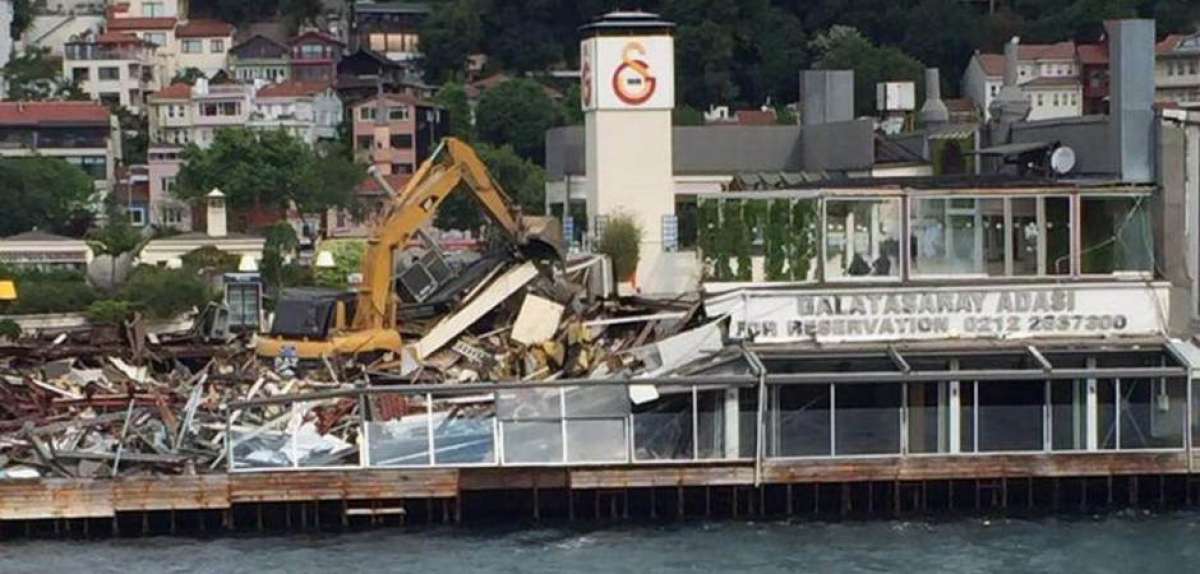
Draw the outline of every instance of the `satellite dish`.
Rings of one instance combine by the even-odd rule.
[[[1060,146],[1053,151],[1050,159],[1051,167],[1056,174],[1060,175],[1064,175],[1068,173],[1075,167],[1076,159],[1075,153],[1070,147],[1064,146]]]

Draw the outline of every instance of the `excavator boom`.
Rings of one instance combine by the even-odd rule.
[[[417,231],[433,219],[440,205],[450,194],[460,190],[469,192],[486,214],[508,238],[522,258],[561,262],[566,252],[560,226],[554,218],[522,216],[509,197],[495,181],[473,149],[463,141],[447,137],[420,167],[402,190],[397,193],[373,167],[371,173],[392,198],[372,229],[363,263],[363,281],[347,328],[327,339],[295,341],[279,336],[263,338],[258,347],[259,356],[276,357],[288,346],[301,358],[317,358],[322,355],[347,354],[375,351],[399,351],[400,340],[395,323],[396,310],[393,289],[393,254],[398,249],[402,249]]]

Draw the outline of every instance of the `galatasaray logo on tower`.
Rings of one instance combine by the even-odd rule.
[[[624,103],[635,106],[643,104],[653,96],[656,88],[656,78],[650,71],[648,64],[639,57],[645,57],[646,49],[641,42],[633,41],[626,44],[622,52],[622,62],[615,70],[612,77],[612,86],[615,94]]]

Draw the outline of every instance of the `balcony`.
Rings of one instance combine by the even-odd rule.
[[[97,44],[69,43],[64,46],[64,56],[67,61],[129,60],[140,61],[149,59],[149,51],[144,48],[125,46],[106,46]]]

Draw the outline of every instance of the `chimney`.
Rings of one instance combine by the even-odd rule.
[[[206,220],[207,224],[207,236],[215,238],[222,238],[227,236],[227,219],[225,199],[225,195],[219,189],[215,188],[206,196],[207,206]]]
[[[802,125],[815,125],[854,120],[854,72],[850,70],[804,70],[801,75]]]
[[[949,110],[940,97],[940,77],[938,68],[927,68],[925,72],[926,100],[918,115],[925,126],[943,124],[949,123]]]
[[[996,143],[1004,143],[1008,141],[1008,128],[1013,122],[1023,121],[1027,118],[1031,108],[1029,101],[1018,85],[1019,47],[1019,38],[1014,36],[1010,42],[1005,45],[1005,64],[1004,84],[1000,91],[990,105],[988,111],[992,120],[1000,123],[1001,128],[997,133]]]
[[[1113,157],[1117,164],[1121,181],[1133,183],[1151,182],[1154,178],[1153,162],[1155,113],[1154,108],[1155,28],[1153,20],[1145,19],[1112,20],[1105,23],[1106,32],[1109,38],[1110,82],[1110,142]]]

